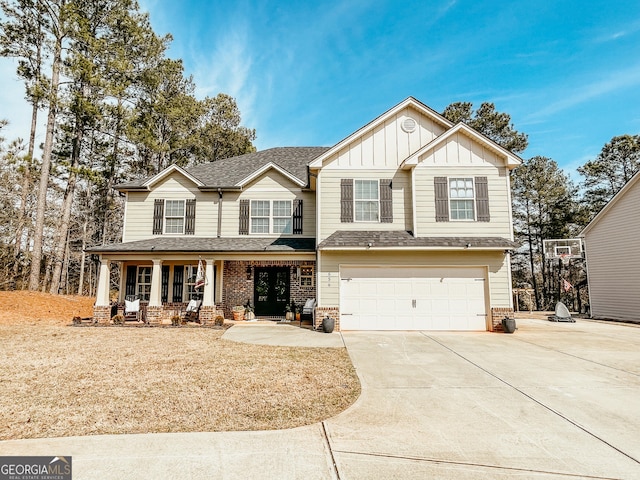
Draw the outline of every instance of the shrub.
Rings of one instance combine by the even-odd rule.
[[[113,324],[117,325],[121,325],[124,324],[124,317],[125,316],[117,314],[119,315],[114,315],[111,319]]]
[[[224,324],[224,318],[222,315],[218,315],[215,317],[214,324],[217,326],[223,326]]]

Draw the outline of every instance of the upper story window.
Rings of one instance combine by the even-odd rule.
[[[489,199],[489,188],[488,176],[466,178],[462,177],[434,177],[435,222],[459,221],[490,222]]]
[[[355,221],[378,222],[380,217],[379,212],[380,208],[379,195],[379,185],[378,180],[354,180],[354,205]]]
[[[475,220],[475,207],[474,182],[473,178],[449,178],[449,195],[451,220]]]
[[[251,223],[250,230],[252,234],[292,234],[292,202],[288,200],[252,200],[250,206],[250,217]]]
[[[196,199],[178,200],[174,200],[154,199],[153,222],[153,235],[170,234],[182,234],[191,235],[195,234]]]
[[[344,178],[340,180],[340,223],[366,222],[393,223],[393,190],[392,179],[382,179],[366,180],[358,179]]]
[[[185,212],[185,200],[166,200],[165,209],[165,233],[170,234],[184,234]]]

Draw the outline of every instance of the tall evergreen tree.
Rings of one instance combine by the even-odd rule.
[[[613,137],[603,148],[595,160],[590,160],[577,169],[584,178],[582,186],[584,190],[583,203],[589,218],[595,216],[602,208],[640,169],[640,135],[624,135]]]
[[[560,169],[555,161],[546,157],[535,156],[525,162],[512,173],[512,190],[514,225],[516,237],[526,250],[530,282],[535,292],[536,308],[548,308],[555,292],[551,289],[548,265],[543,256],[543,239],[568,238],[575,234],[574,218],[577,207],[575,199],[576,190],[566,174]]]
[[[478,109],[474,112],[472,103],[468,102],[454,102],[446,107],[442,115],[453,123],[463,122],[494,141],[503,147],[515,153],[519,153],[525,150],[528,144],[528,139],[527,135],[516,130],[511,122],[511,118],[509,114],[496,111],[494,103],[486,102],[482,103]]]

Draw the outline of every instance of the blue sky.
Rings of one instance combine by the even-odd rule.
[[[332,145],[410,95],[441,112],[451,101],[471,101],[478,107],[483,100],[495,103],[498,110],[509,113],[517,130],[529,134],[529,147],[521,156],[545,155],[552,158],[576,179],[575,168],[598,154],[604,144],[616,135],[640,133],[640,4],[639,0],[601,1],[397,1],[285,1],[140,0],[158,34],[171,33],[174,37],[169,56],[183,59],[187,73],[193,75],[199,97],[225,92],[237,98],[245,126],[257,129],[256,147]],[[28,114],[19,113],[23,87],[1,59],[2,88],[0,92],[0,118],[20,119],[28,129]]]

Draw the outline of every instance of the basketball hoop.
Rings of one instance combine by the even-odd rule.
[[[558,257],[564,266],[568,266],[570,264],[571,256],[568,254],[562,254],[558,256]]]

